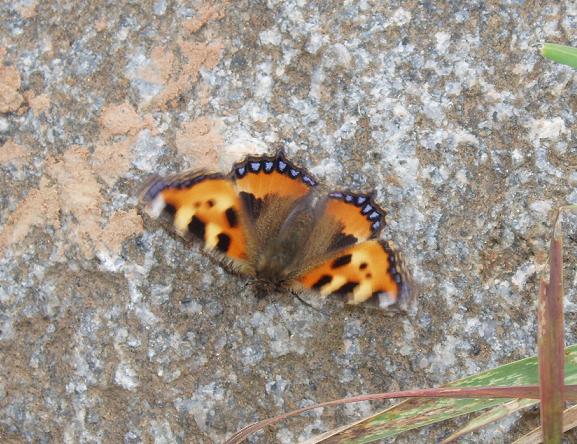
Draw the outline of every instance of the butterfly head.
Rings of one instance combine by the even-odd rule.
[[[282,292],[285,290],[285,281],[273,281],[266,279],[257,277],[249,282],[248,285],[251,287],[252,291],[257,298],[260,299],[264,298],[272,294]]]

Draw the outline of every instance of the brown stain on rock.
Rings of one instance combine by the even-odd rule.
[[[133,135],[143,128],[150,124],[150,122],[140,117],[139,115],[131,105],[125,102],[117,105],[108,105],[103,108],[100,118],[100,124],[104,131],[112,135],[129,134]]]
[[[107,250],[112,253],[118,254],[123,240],[127,237],[142,231],[142,220],[136,213],[134,209],[127,212],[118,212],[113,215],[105,228],[101,226],[102,213],[100,208],[104,200],[100,185],[90,164],[88,150],[80,147],[74,147],[66,152],[62,161],[52,164],[48,170],[52,178],[58,183],[62,210],[72,215],[76,222],[71,228],[75,241],[86,259],[92,257],[96,250]]]
[[[50,162],[47,169],[49,176],[57,183],[60,206],[63,211],[71,215],[76,223],[71,223],[69,228],[74,240],[85,258],[90,258],[94,252],[94,242],[100,232],[101,206],[102,201],[101,188],[88,162],[90,152],[85,148],[75,146],[65,152],[62,160]]]
[[[150,107],[155,108],[166,109],[169,103],[177,99],[188,90],[197,82],[201,68],[212,69],[216,66],[219,61],[223,46],[221,43],[196,43],[179,40],[178,45],[182,58],[181,63],[176,59],[173,65],[172,74],[164,89],[152,100]]]
[[[137,72],[137,77],[142,80],[155,84],[165,84],[169,79],[174,61],[174,54],[162,47],[158,46],[152,49],[150,55],[150,63],[147,65],[140,68]]]
[[[19,91],[21,84],[21,79],[20,74],[14,66],[0,66],[0,113],[8,113],[17,111],[24,100],[23,96],[21,95]]]
[[[36,96],[27,97],[27,101],[35,116],[38,116],[43,113],[47,111],[50,107],[50,99],[48,95],[44,94],[41,94]]]
[[[21,242],[33,227],[52,226],[56,228],[60,228],[59,210],[60,212],[58,192],[57,188],[49,184],[47,180],[43,178],[40,183],[40,187],[29,192],[26,198],[22,200],[16,208],[8,217],[3,229],[0,232],[0,250],[4,250],[8,246]]]
[[[107,251],[113,254],[119,254],[123,240],[132,235],[143,231],[142,220],[133,208],[127,212],[121,211],[114,213],[106,225],[102,227],[103,217],[101,207],[104,201],[102,189],[90,161],[90,153],[86,148],[75,146],[64,153],[60,160],[48,159],[46,169],[47,175],[42,178],[38,189],[32,190],[9,217],[0,235],[0,245],[3,249],[10,246],[15,246],[26,238],[32,228],[51,226],[65,231],[66,236],[56,236],[70,247],[76,245],[85,259],[93,258],[97,251]],[[65,217],[66,223],[61,225],[61,216]]]
[[[185,123],[181,129],[176,134],[176,146],[179,154],[188,159],[193,163],[195,168],[209,168],[214,169],[214,166],[218,164],[218,151],[223,145],[223,140],[219,128],[219,121],[205,117],[201,117],[192,121]]]
[[[116,105],[108,105],[103,108],[99,121],[101,126],[100,134],[91,159],[94,170],[107,185],[112,186],[123,175],[129,171],[132,157],[132,148],[136,142],[138,133],[143,129],[150,129],[152,133],[157,133],[153,117],[149,114],[142,116],[127,102]],[[120,135],[126,136],[118,141]]]
[[[24,147],[14,142],[9,140],[0,147],[0,165],[7,165],[11,164],[20,167],[29,159],[30,154],[28,150]]]
[[[110,187],[124,174],[130,169],[132,147],[136,141],[136,137],[128,137],[121,141],[117,142],[98,141],[92,156],[92,163],[94,170],[105,183]]]
[[[206,4],[201,6],[197,12],[196,16],[189,20],[185,21],[183,25],[185,29],[192,33],[198,32],[207,23],[212,20],[216,20],[220,19],[224,17],[225,8],[228,2],[224,2],[223,4],[216,5]]]
[[[140,233],[144,230],[142,218],[138,214],[135,208],[125,211],[120,211],[114,214],[110,219],[108,225],[104,228],[100,237],[100,241],[105,249],[117,255],[120,254],[123,241],[129,237]]]
[[[163,110],[176,107],[178,99],[190,91],[198,81],[200,69],[212,69],[219,63],[224,46],[219,42],[193,42],[185,40],[191,35],[198,32],[210,21],[219,20],[224,17],[228,1],[214,3],[203,3],[197,9],[195,15],[192,19],[184,21],[182,25],[183,32],[179,33],[181,37],[167,47],[159,46],[152,47],[149,57],[149,63],[139,68],[136,73],[136,78],[153,84],[165,86],[162,90],[147,103],[143,104],[142,109]],[[206,103],[206,86],[199,94],[199,99]]]

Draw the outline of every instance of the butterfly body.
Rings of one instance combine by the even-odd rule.
[[[281,152],[274,156],[250,157],[235,165],[228,175],[198,171],[155,179],[148,183],[141,195],[141,199],[152,216],[164,214],[170,218],[177,232],[184,237],[200,240],[206,249],[214,254],[234,271],[254,280],[257,295],[264,295],[280,290],[317,292],[324,296],[339,295],[352,305],[364,302],[383,308],[406,303],[409,295],[408,276],[397,251],[390,243],[376,239],[385,222],[385,212],[375,203],[370,195],[345,192],[322,193],[315,179],[305,170],[296,166]]]

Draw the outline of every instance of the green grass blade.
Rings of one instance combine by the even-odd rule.
[[[466,434],[479,429],[487,425],[510,415],[515,412],[540,403],[538,400],[528,399],[516,399],[514,400],[500,405],[478,416],[470,421],[466,426],[455,432],[445,439],[443,440],[441,444],[446,444],[454,441]]]
[[[321,441],[310,440],[309,442],[336,443],[343,442],[359,444],[372,442],[378,440],[393,437],[406,431],[432,424],[466,414],[494,407],[510,401],[510,399],[432,399],[410,399],[364,420],[358,422],[346,429],[340,429],[335,433],[325,433]],[[450,387],[539,385],[539,372],[537,358],[531,357],[502,366],[470,377],[465,378],[448,385]],[[565,349],[565,384],[577,384],[577,344]]]
[[[577,69],[577,48],[570,47],[568,46],[550,43],[546,43],[542,46],[541,52],[543,56],[552,60],[569,66]]]

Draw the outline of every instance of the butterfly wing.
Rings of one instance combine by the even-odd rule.
[[[329,194],[323,209],[323,213],[313,231],[308,249],[302,256],[307,259],[302,263],[303,268],[295,273],[296,287],[320,292],[323,296],[340,295],[350,304],[366,303],[381,308],[387,308],[394,304],[401,306],[409,299],[409,277],[404,267],[399,253],[392,243],[376,239],[385,224],[386,212],[376,204],[371,195],[346,192],[335,192]],[[331,233],[329,241],[322,237],[323,233]]]
[[[343,233],[349,236],[353,236],[355,242],[361,241],[376,237],[386,224],[385,220],[386,212],[378,205],[374,201],[372,195],[368,194],[359,194],[348,192],[334,192],[329,194],[329,199],[325,210],[326,216],[331,217],[338,221],[342,226]]]
[[[336,255],[298,277],[297,282],[304,288],[320,292],[324,296],[335,295],[343,297],[348,304],[356,304],[365,303],[381,308],[387,308],[395,304],[402,306],[409,298],[409,280],[398,251],[391,243],[381,240],[372,239],[340,250]]]
[[[312,188],[318,184],[304,169],[299,168],[287,160],[282,150],[275,156],[252,156],[239,163],[235,164],[230,175],[233,180],[247,216],[253,223],[257,224],[259,219],[266,219],[266,213],[288,212],[295,202],[308,194]],[[280,202],[283,208],[277,208]]]
[[[316,180],[305,170],[296,166],[287,159],[281,150],[276,156],[251,156],[234,165],[231,176],[234,180],[239,193],[249,194],[255,199],[265,200],[267,196],[274,195],[284,198],[296,199],[305,195],[317,184]]]
[[[215,253],[221,257],[229,260],[238,271],[250,274],[247,263],[246,234],[246,224],[243,217],[241,202],[232,180],[221,174],[196,171],[174,175],[164,178],[157,177],[148,182],[141,193],[141,199],[148,213],[153,217],[164,215],[171,219],[177,233],[186,238],[198,239],[203,242],[204,248]]]

